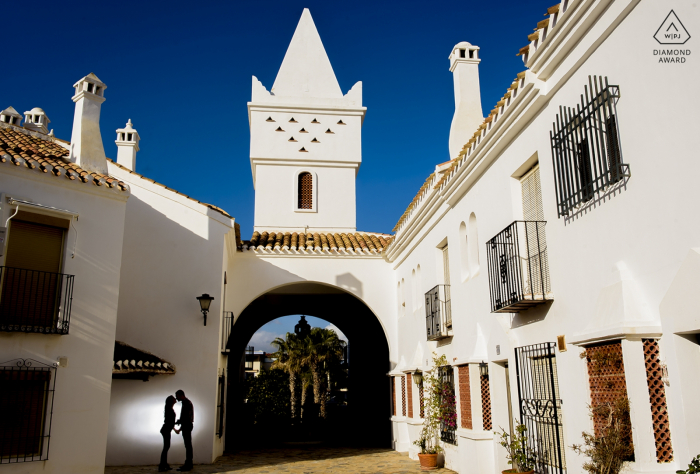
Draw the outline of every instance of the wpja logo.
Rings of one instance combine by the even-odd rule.
[[[674,11],[672,9],[654,35],[654,39],[661,45],[683,45],[690,39],[690,35]],[[658,63],[685,63],[687,58],[691,53],[691,49],[676,49],[671,48],[667,49],[653,49],[654,56],[658,56]]]

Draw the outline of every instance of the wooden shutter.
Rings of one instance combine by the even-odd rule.
[[[313,177],[311,173],[307,172],[302,172],[304,173],[299,174],[298,181],[298,209],[313,209]]]
[[[444,284],[446,285],[450,285],[450,281],[449,260],[449,254],[448,247],[449,246],[445,245],[442,250],[443,260],[444,280]]]
[[[6,324],[48,327],[55,327],[62,282],[60,273],[63,253],[64,228],[17,220],[11,220],[9,232],[8,249],[2,279],[2,294],[0,302],[0,320]]]

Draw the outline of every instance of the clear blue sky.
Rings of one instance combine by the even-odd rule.
[[[73,114],[72,84],[92,71],[109,86],[102,109],[101,128],[107,157],[116,158],[115,131],[131,118],[142,139],[135,170],[172,188],[227,210],[241,225],[244,239],[252,233],[254,198],[249,160],[249,133],[246,104],[250,97],[252,74],[270,89],[304,7],[309,7],[344,93],[358,80],[363,81],[364,103],[368,110],[363,129],[363,161],[357,180],[358,230],[389,233],[435,164],[449,160],[447,148],[450,121],[454,110],[453,88],[448,56],[454,43],[468,41],[481,47],[480,73],[484,114],[488,114],[524,65],[515,55],[554,0],[509,1],[353,1],[237,1],[102,2],[42,1],[10,2],[3,6],[4,39],[0,110],[12,104],[20,113],[37,106],[45,109],[57,137],[70,140]]]

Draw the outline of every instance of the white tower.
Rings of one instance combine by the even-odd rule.
[[[479,47],[466,42],[459,42],[453,49],[449,57],[450,61],[450,70],[453,74],[455,97],[455,111],[450,129],[449,144],[450,159],[456,158],[464,146],[484,120],[481,103],[478,67],[480,60],[478,55]]]
[[[75,94],[71,99],[76,103],[71,141],[71,149],[70,160],[85,170],[103,174],[107,174],[107,163],[99,125],[101,105],[105,100],[103,91],[108,87],[93,73],[91,73],[74,84]]]
[[[24,128],[33,131],[45,134],[49,133],[48,132],[48,124],[50,121],[44,110],[38,107],[34,107],[31,111],[25,111],[25,121]]]
[[[133,128],[131,120],[129,119],[125,127],[116,130],[117,135],[117,139],[115,142],[118,148],[117,159],[117,163],[135,172],[135,166],[136,154],[139,150],[139,145],[140,137],[137,131]]]
[[[347,232],[356,230],[355,178],[361,162],[361,127],[366,111],[362,104],[361,82],[356,83],[346,95],[342,93],[325,50],[308,9],[304,9],[273,86],[270,92],[253,76],[252,99],[248,104],[249,120],[251,132],[250,158],[256,195],[255,206],[255,230],[294,231],[302,230]]]

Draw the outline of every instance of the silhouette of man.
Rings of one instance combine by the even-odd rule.
[[[186,457],[185,464],[178,469],[178,471],[191,471],[193,468],[193,453],[191,433],[192,433],[194,420],[194,412],[192,402],[186,398],[183,390],[178,390],[176,393],[176,398],[182,405],[180,417],[176,424],[181,426],[181,430],[186,451]]]

